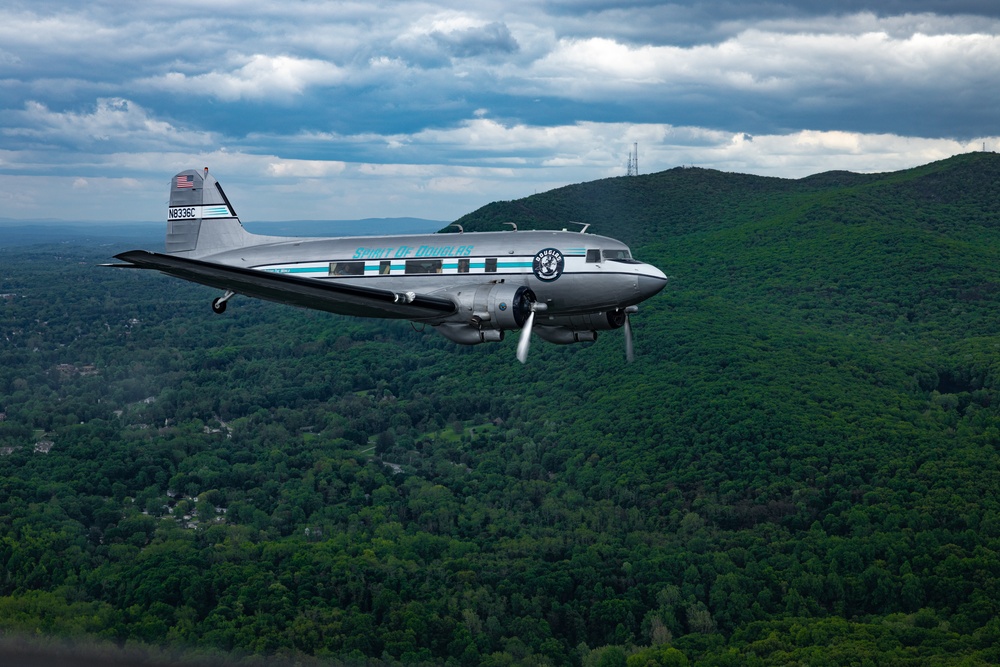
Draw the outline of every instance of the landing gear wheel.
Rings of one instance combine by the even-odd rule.
[[[217,314],[223,314],[226,310],[227,304],[223,297],[218,297],[213,300],[211,306],[213,311]]]

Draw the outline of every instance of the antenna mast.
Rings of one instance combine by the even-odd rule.
[[[634,142],[632,152],[630,150],[627,167],[627,176],[638,176],[638,161],[637,142]]]

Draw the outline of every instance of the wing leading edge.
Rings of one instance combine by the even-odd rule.
[[[134,250],[115,255],[129,267],[156,270],[168,275],[204,285],[252,297],[340,314],[367,317],[400,318],[419,320],[444,319],[456,312],[456,304],[450,299],[426,295],[420,295],[300,277],[220,264],[141,250]]]

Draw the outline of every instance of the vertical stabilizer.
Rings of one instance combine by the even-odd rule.
[[[202,173],[197,170],[186,170],[174,176],[171,183],[167,222],[166,249],[167,253],[182,253],[190,257],[197,257],[229,249],[242,247],[248,243],[251,236],[243,227],[220,185],[206,168]]]

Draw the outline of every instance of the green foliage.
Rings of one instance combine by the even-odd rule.
[[[43,246],[1,251],[0,316],[0,596],[0,627],[7,631],[89,637],[125,644],[373,664],[560,665],[997,664],[1000,587],[1000,365],[1000,157],[973,153],[892,175],[831,173],[794,181],[688,169],[583,184],[487,207],[460,220],[467,231],[514,220],[523,228],[590,221],[592,230],[630,242],[635,255],[664,269],[673,282],[634,317],[638,359],[629,367],[615,331],[591,346],[534,346],[529,366],[514,362],[514,342],[465,349],[403,323],[361,321],[235,298],[224,317],[209,312],[213,291],[148,274],[95,267],[122,248]]]

